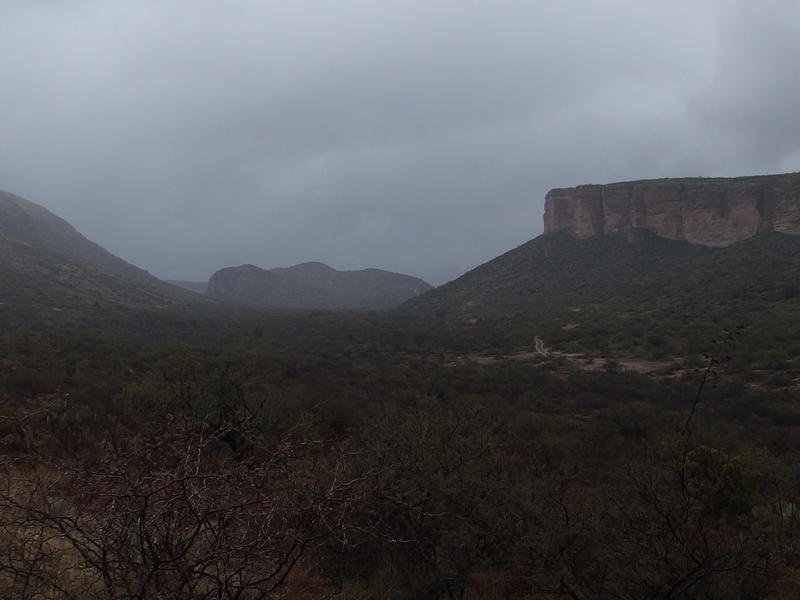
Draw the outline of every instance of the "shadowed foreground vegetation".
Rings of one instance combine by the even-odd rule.
[[[683,599],[796,598],[800,590],[797,555],[800,409],[793,386],[752,382],[736,365],[748,333],[722,335],[698,364],[667,375],[627,373],[613,364],[590,372],[556,354],[523,362],[499,359],[489,364],[453,361],[454,342],[447,328],[400,328],[403,319],[322,315],[197,325],[168,344],[133,338],[92,337],[49,330],[2,337],[2,454],[0,596],[25,599],[165,598],[418,599]]]

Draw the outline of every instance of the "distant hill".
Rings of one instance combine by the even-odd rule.
[[[192,301],[191,295],[154,277],[145,271],[117,257],[79,233],[67,222],[41,206],[12,194],[0,192],[0,322],[7,327],[24,326],[32,323],[99,322],[117,316],[120,311],[143,310],[162,310]]]
[[[352,271],[339,271],[320,262],[308,262],[291,267],[266,270],[253,265],[244,265],[222,269],[213,274],[208,283],[207,295],[218,300],[256,307],[274,309],[330,309],[377,310],[393,307],[432,288],[429,284],[415,277],[377,269],[368,269]]]

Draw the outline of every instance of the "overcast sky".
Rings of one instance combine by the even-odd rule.
[[[800,3],[795,0],[280,0],[0,0],[0,187],[44,205],[109,250],[163,278],[204,280],[220,267],[250,262],[268,268],[318,259],[340,269],[375,267],[415,274],[437,285],[541,233],[544,195],[552,187],[666,176],[737,175],[800,171]]]

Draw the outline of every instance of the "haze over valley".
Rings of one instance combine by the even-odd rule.
[[[0,9],[0,268],[0,597],[27,600],[227,599],[348,600],[787,600],[800,596],[800,232],[800,110],[795,64],[800,46],[800,5],[788,1],[568,2],[307,2],[9,1]]]

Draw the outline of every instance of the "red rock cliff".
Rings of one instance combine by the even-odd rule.
[[[637,228],[649,230],[662,237],[711,246],[726,246],[766,230],[800,235],[800,173],[790,174],[732,178],[696,178],[649,180],[598,185],[584,185],[572,188],[552,189],[545,198],[544,229],[546,234],[565,232],[581,238],[618,233],[629,233]]]

